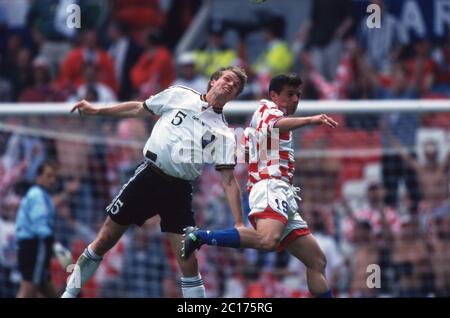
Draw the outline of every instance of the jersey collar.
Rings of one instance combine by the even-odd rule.
[[[202,111],[208,109],[206,108],[212,107],[213,111],[218,114],[223,114],[223,110],[221,109],[217,109],[210,105],[208,103],[206,99],[206,94],[202,94],[201,96],[200,94],[200,99],[201,101],[206,103],[208,105],[204,105],[202,108]]]

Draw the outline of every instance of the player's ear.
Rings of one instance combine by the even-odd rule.
[[[271,90],[273,91],[269,91],[269,97],[271,101],[275,101],[273,100],[276,99],[278,95],[275,91]]]

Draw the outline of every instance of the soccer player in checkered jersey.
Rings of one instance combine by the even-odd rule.
[[[72,110],[87,115],[104,115],[120,117],[141,117],[153,114],[161,116],[155,125],[143,151],[145,159],[106,209],[108,215],[96,238],[85,250],[78,260],[62,298],[76,298],[83,284],[92,276],[99,265],[104,254],[112,248],[131,224],[141,225],[150,217],[159,214],[161,221],[161,231],[167,233],[182,273],[181,282],[183,297],[205,297],[205,289],[198,268],[197,260],[194,254],[187,258],[181,258],[182,236],[184,228],[195,225],[191,204],[192,198],[192,187],[191,182],[201,174],[202,166],[205,162],[213,163],[221,174],[223,187],[237,226],[242,226],[240,190],[233,173],[236,162],[236,146],[234,134],[225,122],[222,112],[224,105],[236,97],[244,88],[247,78],[245,72],[240,68],[232,66],[220,69],[211,76],[206,95],[202,95],[188,88],[180,86],[173,86],[151,97],[144,102],[125,102],[110,107],[98,108],[83,100],[75,105]]]
[[[240,227],[230,229],[211,231],[189,228],[185,230],[185,240],[183,244],[182,256],[187,257],[196,249],[200,248],[204,244],[240,248],[254,248],[267,251],[280,251],[286,248],[291,254],[304,263],[307,268],[307,277],[308,287],[312,295],[319,297],[331,297],[332,295],[325,277],[325,268],[326,260],[323,252],[308,228],[307,224],[299,214],[296,199],[300,199],[297,195],[299,188],[293,187],[294,161],[294,152],[292,144],[292,130],[308,125],[319,125],[323,124],[333,128],[337,127],[338,123],[325,114],[308,117],[288,117],[295,113],[299,100],[302,81],[298,75],[294,74],[276,76],[271,80],[269,88],[270,100],[262,100],[258,108],[253,115],[251,122],[244,135],[246,149],[249,164],[248,173],[248,184],[250,212],[248,218],[255,229]]]

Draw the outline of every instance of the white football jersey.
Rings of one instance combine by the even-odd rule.
[[[143,151],[144,156],[154,162],[162,171],[171,176],[186,180],[193,180],[200,175],[204,163],[210,163],[215,165],[217,169],[234,167],[236,163],[236,143],[234,133],[227,125],[222,113],[216,113],[213,109],[205,100],[204,96],[189,88],[181,86],[173,86],[151,97],[144,102],[144,106],[153,113],[161,116],[155,125]]]

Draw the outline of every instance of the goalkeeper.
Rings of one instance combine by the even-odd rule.
[[[73,183],[65,185],[65,190],[52,198],[49,192],[53,190],[56,182],[56,173],[55,168],[50,162],[44,162],[37,170],[37,176],[34,184],[27,192],[20,204],[16,220],[16,238],[18,245],[18,265],[22,278],[19,291],[17,295],[18,298],[33,298],[38,296],[38,292],[45,297],[50,297],[54,298],[58,296],[54,286],[51,281],[49,269],[53,250],[57,253],[58,260],[64,267],[72,261],[70,252],[63,247],[60,243],[54,241],[53,235],[55,219],[56,207],[66,200],[66,197],[77,190],[78,184]]]

